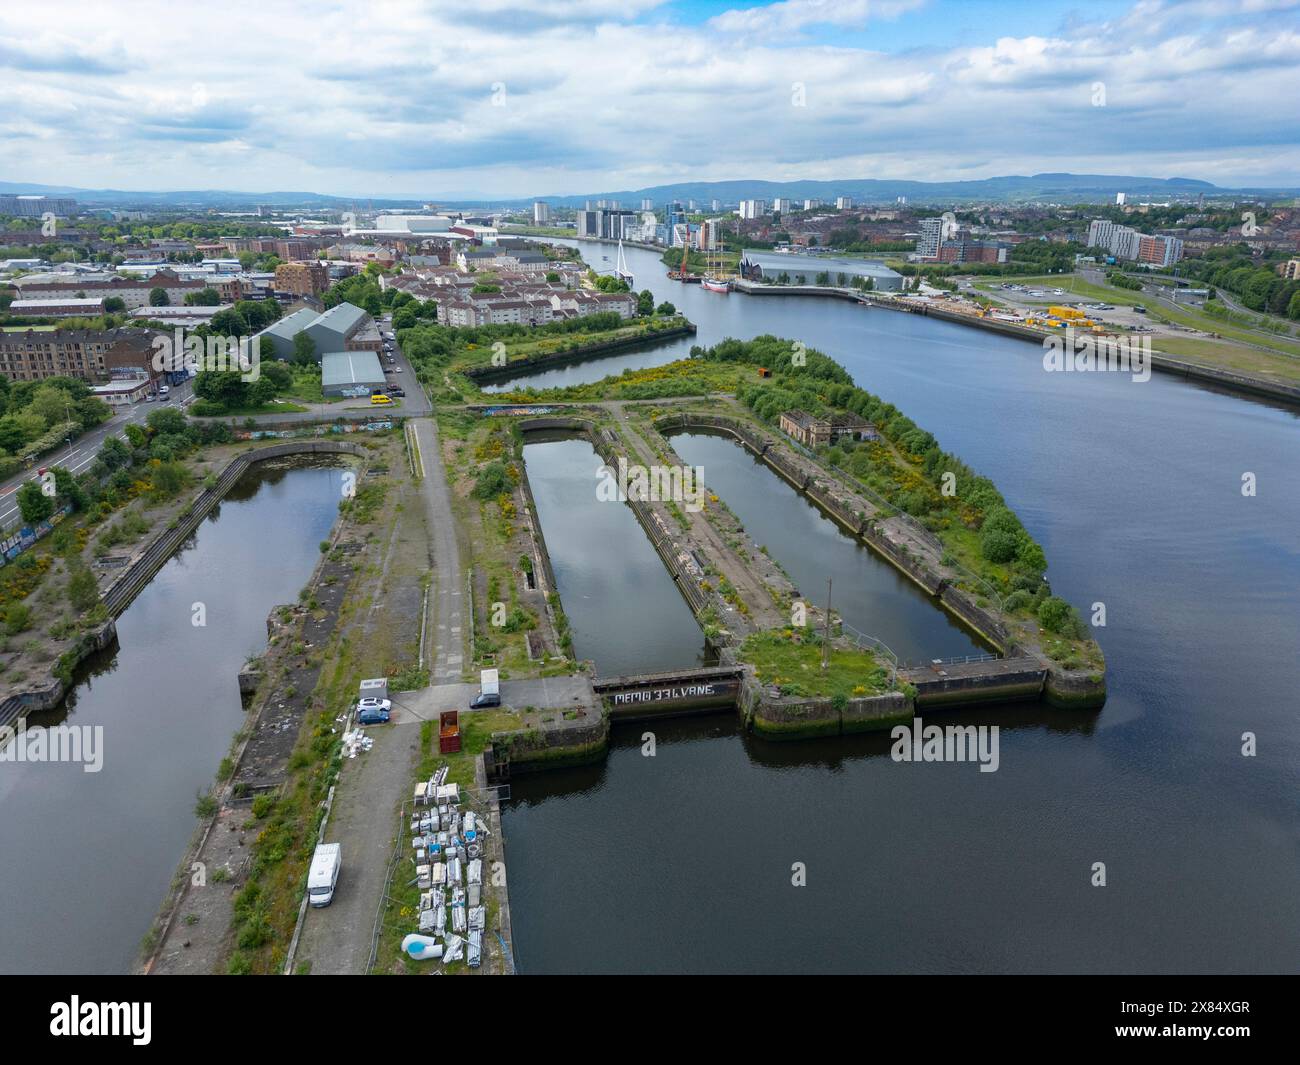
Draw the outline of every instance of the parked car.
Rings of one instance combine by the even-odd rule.
[[[403,388],[396,386],[391,386],[388,391],[390,396],[400,397],[404,397],[406,393]]]
[[[372,405],[384,405],[391,404],[392,400],[387,395],[381,394],[372,395],[370,401]]]
[[[385,723],[390,719],[391,701],[386,699],[374,698],[363,698],[358,701],[358,722],[363,725]]]

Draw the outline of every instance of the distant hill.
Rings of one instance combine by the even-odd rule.
[[[831,202],[836,196],[849,196],[860,202],[886,204],[902,196],[912,203],[1002,202],[1011,203],[1040,202],[1074,203],[1113,200],[1116,194],[1124,191],[1130,199],[1194,197],[1201,193],[1211,196],[1243,195],[1276,197],[1296,195],[1296,189],[1228,189],[1197,179],[1109,175],[1083,175],[1064,173],[1046,173],[1029,176],[1017,175],[966,181],[932,182],[880,179],[855,179],[777,182],[749,180],[710,182],[685,182],[638,189],[570,196],[541,197],[554,205],[579,206],[588,200],[615,199],[634,209],[645,198],[660,203],[670,200],[720,201],[733,204],[742,199],[817,198]]]
[[[401,197],[348,197],[301,191],[242,192],[218,190],[134,191],[0,181],[0,192],[72,196],[85,205],[148,208],[236,209],[254,206],[320,208],[417,208],[426,201],[470,207],[524,205],[541,198],[556,206],[580,206],[589,200],[616,200],[633,209],[645,198],[659,204],[672,200],[720,201],[732,205],[742,199],[817,198],[831,202],[836,196],[851,196],[858,202],[888,204],[903,196],[912,204],[941,204],[969,202],[1025,203],[1030,202],[1075,203],[1113,201],[1116,193],[1124,192],[1132,199],[1151,199],[1240,196],[1267,198],[1295,197],[1299,188],[1224,188],[1198,179],[1058,173],[1044,173],[1029,176],[1015,175],[974,180],[933,182],[856,178],[778,182],[746,179],[710,182],[683,182],[630,190],[594,192],[580,195],[537,195],[512,199],[457,199],[433,194]]]
[[[425,201],[418,198],[397,198],[343,197],[309,192],[275,191],[254,193],[225,190],[142,191],[107,189],[91,189],[68,186],[10,182],[0,181],[0,194],[32,194],[70,196],[80,203],[93,206],[106,205],[125,207],[192,207],[200,209],[228,209],[258,205],[277,207],[293,206],[345,208],[351,206],[398,207],[418,207]]]

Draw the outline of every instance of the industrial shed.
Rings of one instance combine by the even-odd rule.
[[[327,397],[349,397],[370,395],[373,389],[386,387],[386,380],[378,356],[371,351],[344,351],[325,353],[322,357],[322,392]]]

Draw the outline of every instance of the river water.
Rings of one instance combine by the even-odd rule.
[[[964,326],[828,300],[715,294],[669,281],[656,254],[628,249],[637,285],[677,304],[699,327],[698,338],[639,353],[651,364],[684,354],[691,344],[773,332],[824,351],[998,485],[1047,554],[1052,587],[1090,616],[1104,603],[1106,624],[1096,632],[1108,660],[1109,701],[1100,713],[1068,713],[1035,706],[995,707],[960,715],[962,723],[1000,725],[1000,768],[984,775],[969,764],[895,764],[882,736],[774,745],[742,735],[729,717],[656,724],[657,754],[644,757],[640,726],[616,730],[610,756],[601,766],[515,779],[506,818],[516,950],[521,971],[867,971],[982,972],[1295,971],[1300,944],[1297,670],[1300,633],[1300,426],[1296,413],[1158,375],[1143,383],[1115,374],[1046,374],[1037,346]],[[879,595],[863,595],[883,630],[906,617]],[[606,363],[563,368],[566,383],[604,376]],[[775,490],[770,523],[799,519]],[[791,885],[794,863],[806,867],[806,887]],[[642,588],[625,586],[630,611],[638,607]],[[730,505],[761,505],[746,489]],[[1244,474],[1254,474],[1255,495],[1242,494]],[[1105,886],[1094,886],[1096,863],[1104,863]]]
[[[296,459],[292,467],[254,467],[144,589],[117,621],[118,646],[85,663],[62,710],[29,718],[28,725],[102,726],[102,769],[90,774],[77,764],[0,763],[0,971],[7,973],[111,973],[129,970],[196,825],[195,799],[209,787],[243,720],[236,674],[246,659],[265,650],[265,619],[275,605],[295,601],[337,516],[342,470]],[[205,626],[191,624],[198,602],[206,608]]]

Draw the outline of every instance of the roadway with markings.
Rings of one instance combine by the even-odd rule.
[[[22,524],[15,493],[23,482],[35,478],[38,470],[61,465],[77,475],[84,472],[96,458],[106,439],[111,436],[122,436],[127,424],[142,424],[153,410],[168,406],[186,408],[194,401],[193,381],[171,386],[169,402],[139,402],[128,410],[116,413],[110,420],[74,440],[71,445],[36,459],[26,471],[0,484],[0,532],[8,532]],[[432,406],[420,385],[413,367],[394,341],[394,361],[391,365],[381,352],[381,363],[395,371],[386,380],[404,388],[407,395],[398,401],[401,414],[407,417],[425,416],[432,413]],[[372,407],[366,399],[351,401],[311,404],[306,412],[258,415],[252,421],[281,423],[314,422],[345,410],[372,409],[378,414],[395,413],[392,407]],[[391,331],[391,317],[386,315],[379,322],[384,333]]]
[[[111,436],[123,437],[125,427],[130,424],[142,424],[150,412],[170,406],[184,409],[193,401],[192,382],[171,386],[169,401],[138,402],[128,410],[115,413],[108,421],[76,438],[71,445],[35,459],[28,470],[0,484],[0,530],[8,531],[22,523],[16,500],[17,489],[26,481],[35,478],[38,470],[61,466],[76,474],[83,473],[95,459],[105,440]]]

